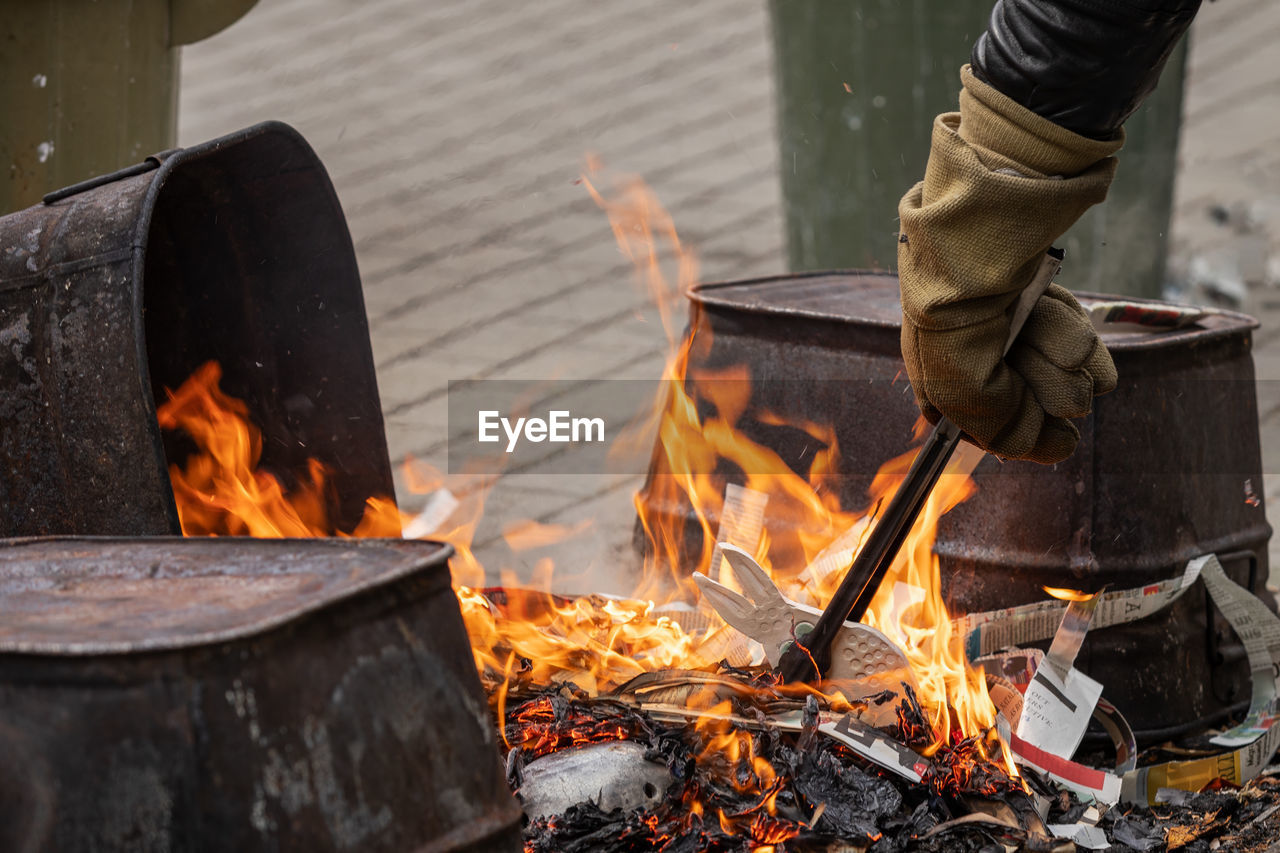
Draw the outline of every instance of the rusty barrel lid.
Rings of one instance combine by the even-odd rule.
[[[716,313],[755,315],[774,320],[780,318],[846,327],[854,326],[880,343],[896,349],[901,321],[898,279],[894,272],[851,270],[796,273],[737,281],[699,284],[689,290],[689,300]],[[1200,320],[1184,328],[1162,330],[1157,333],[1126,327],[1105,328],[1102,335],[1109,349],[1120,354],[1151,351],[1179,350],[1222,339],[1248,337],[1259,324],[1254,317],[1241,313],[1212,308]],[[1086,308],[1101,302],[1118,300],[1159,310],[1169,308],[1173,303],[1133,297],[1080,292],[1074,294]]]
[[[442,589],[448,585],[448,562],[453,546],[437,542],[410,540],[195,538],[33,537],[0,541],[0,654],[75,656],[169,651],[232,641],[258,635],[367,592],[386,587],[410,575],[433,574]]]

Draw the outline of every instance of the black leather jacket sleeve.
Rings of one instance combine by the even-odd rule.
[[[971,66],[980,79],[1034,112],[1081,135],[1097,139],[1110,139],[1155,87],[1160,73],[1179,38],[1186,32],[1199,7],[1201,0],[996,0],[988,28],[973,47]]]

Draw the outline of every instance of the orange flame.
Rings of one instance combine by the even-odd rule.
[[[822,607],[834,592],[843,570],[816,579],[802,572],[821,552],[841,540],[847,544],[837,564],[847,567],[873,521],[865,510],[841,507],[835,477],[839,467],[839,448],[833,426],[792,420],[768,411],[755,417],[763,422],[803,429],[819,449],[805,477],[798,475],[774,451],[748,439],[739,426],[751,396],[751,378],[743,365],[711,373],[690,368],[711,348],[711,331],[694,305],[690,334],[675,344],[664,374],[666,394],[656,402],[657,440],[655,470],[635,504],[649,546],[642,597],[657,597],[673,588],[688,590],[689,575],[695,570],[716,576],[721,568],[712,564],[718,524],[724,519],[726,481],[723,462],[742,473],[742,486],[767,496],[767,515],[777,529],[799,531],[793,539],[771,541],[767,535],[736,544],[752,552],[787,596]],[[952,735],[976,736],[994,724],[994,707],[987,694],[984,673],[969,666],[941,595],[938,561],[932,550],[939,517],[975,491],[969,474],[981,455],[971,449],[958,455],[931,495],[864,620],[902,646],[920,686],[919,699],[931,718],[937,748]],[[691,287],[697,267],[676,236],[669,216],[650,190],[637,178],[620,179],[615,192],[605,195],[592,183],[593,162],[583,182],[608,216],[617,241],[660,307]],[[871,485],[871,507],[888,500],[901,483],[915,454],[915,450],[885,464]],[[685,515],[670,508],[690,506],[699,526],[700,547],[688,548]],[[675,280],[664,273],[662,260],[675,258]],[[698,401],[713,404],[710,416],[701,416]],[[663,314],[668,333],[674,328]]]
[[[400,517],[392,501],[379,495],[370,497],[359,525],[349,533],[334,529],[329,520],[328,471],[320,461],[310,459],[306,476],[287,494],[276,476],[258,468],[262,453],[262,433],[249,421],[247,404],[220,391],[221,367],[210,361],[199,368],[156,412],[161,429],[184,431],[194,442],[198,451],[189,456],[185,470],[176,465],[170,465],[170,476],[184,536],[222,535],[263,537],[360,536],[400,536]]]
[[[1041,587],[1047,594],[1056,599],[1066,601],[1088,601],[1092,596],[1088,593],[1082,591],[1066,588],[1057,588],[1046,586]]]

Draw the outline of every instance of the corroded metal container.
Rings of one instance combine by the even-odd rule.
[[[180,532],[166,467],[184,462],[190,446],[160,435],[155,405],[210,359],[223,366],[222,390],[248,403],[251,420],[264,432],[262,466],[286,481],[317,458],[332,472],[331,518],[346,531],[358,523],[367,497],[394,493],[359,274],[345,218],[328,176],[314,152],[295,129],[271,121],[193,147],[154,155],[136,166],[49,194],[43,203],[0,219],[0,535],[160,535]]]
[[[1179,574],[1190,557],[1216,551],[1234,580],[1264,595],[1270,529],[1265,518],[1251,336],[1257,322],[1242,314],[1216,313],[1187,328],[1163,331],[1119,327],[1103,333],[1120,373],[1119,389],[1096,400],[1093,414],[1079,422],[1083,438],[1074,456],[1052,467],[983,458],[973,475],[978,493],[941,519],[936,545],[945,593],[954,613],[972,612],[1043,600],[1045,586],[1085,589],[1136,587]],[[695,369],[746,365],[752,378],[751,401],[740,424],[744,432],[776,450],[796,472],[806,470],[815,448],[776,426],[778,419],[833,425],[841,454],[840,493],[845,507],[865,506],[872,477],[885,461],[910,449],[918,411],[907,381],[899,345],[900,309],[895,275],[853,272],[808,274],[701,286],[692,291],[694,334],[711,336],[710,347],[693,347]],[[1146,621],[1092,633],[1079,659],[1079,667],[1103,683],[1107,694],[1147,740],[1212,722],[1249,699],[1249,680],[1242,649],[1206,597],[1196,593]],[[796,534],[765,510],[766,531],[780,548]],[[688,507],[649,506],[659,514],[688,516]],[[683,519],[696,544],[697,523]]]
[[[0,542],[0,769],[0,849],[8,851],[417,850],[518,852],[521,811],[504,781],[493,724],[478,679],[448,572],[449,545],[399,540],[301,540],[38,538]]]

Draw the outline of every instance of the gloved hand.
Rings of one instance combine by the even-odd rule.
[[[1103,142],[1079,136],[1029,111],[981,81],[965,65],[959,112],[936,117],[925,180],[911,189],[900,203],[899,274],[903,309],[902,350],[913,389],[923,412],[932,419],[945,414],[982,448],[1004,457],[1054,463],[1071,455],[1080,432],[1067,419],[1088,414],[1093,396],[1115,388],[1115,366],[1080,305],[1068,291],[1054,284],[1037,303],[1007,358],[1002,355],[1014,302],[1033,275],[1044,252],[1091,205],[1104,199],[1117,164],[1112,156],[1122,145],[1123,133]]]

